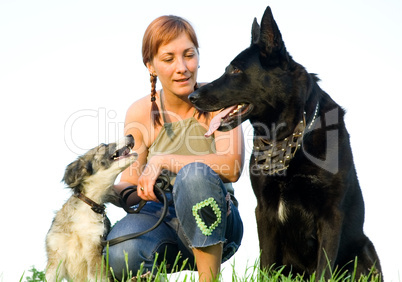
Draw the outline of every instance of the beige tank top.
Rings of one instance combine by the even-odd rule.
[[[207,138],[203,135],[208,131],[195,119],[196,109],[194,112],[192,117],[190,118],[170,123],[166,122],[165,111],[161,97],[160,101],[161,107],[161,113],[163,120],[163,126],[155,140],[148,150],[147,162],[152,156],[162,154],[185,155],[204,155],[214,153],[216,152],[215,141],[213,136]],[[225,184],[227,191],[233,195],[233,188],[230,182]],[[170,176],[172,186],[177,175],[171,172],[167,172]],[[175,159],[171,160],[173,167],[175,164]]]

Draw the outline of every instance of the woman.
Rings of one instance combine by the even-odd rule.
[[[125,125],[125,134],[132,134],[135,140],[134,150],[139,154],[137,162],[123,172],[120,182],[114,186],[118,193],[130,185],[138,185],[137,193],[126,200],[128,205],[136,204],[141,199],[148,201],[139,214],[129,214],[116,224],[108,236],[111,239],[131,233],[143,231],[152,226],[159,218],[161,206],[154,193],[154,183],[163,170],[170,174],[173,191],[171,197],[173,201],[163,223],[156,229],[140,237],[110,247],[109,254],[110,265],[118,278],[126,268],[124,252],[128,253],[128,265],[134,276],[143,262],[145,271],[151,271],[157,252],[160,259],[166,259],[168,268],[172,266],[178,254],[181,253],[181,261],[188,259],[188,269],[192,269],[196,266],[201,281],[210,281],[219,275],[221,263],[231,257],[239,247],[243,232],[243,226],[237,208],[233,202],[233,189],[230,183],[238,180],[243,166],[244,146],[242,132],[240,127],[228,132],[216,132],[210,137],[205,137],[209,124],[216,113],[199,113],[189,101],[188,96],[197,86],[197,74],[199,66],[198,42],[194,30],[186,20],[175,16],[162,16],[153,21],[148,27],[143,38],[143,61],[149,71],[151,79],[151,94],[133,103],[127,111]],[[163,88],[159,91],[154,90],[158,78]]]

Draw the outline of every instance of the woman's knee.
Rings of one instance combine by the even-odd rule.
[[[220,179],[217,173],[212,170],[209,166],[203,163],[197,162],[193,162],[185,166],[178,172],[176,180],[177,184],[181,186],[190,188],[197,184],[206,184],[210,182],[216,185]]]
[[[196,204],[208,200],[212,198],[216,201],[223,204],[225,201],[225,197],[227,193],[225,186],[217,173],[212,170],[209,166],[202,163],[194,162],[183,167],[178,174],[173,189],[173,196],[176,209],[176,213],[182,211],[184,212],[191,208]]]

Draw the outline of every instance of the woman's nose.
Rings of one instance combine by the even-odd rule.
[[[179,73],[185,73],[187,69],[186,60],[185,62],[184,58],[178,58],[176,61],[176,72]]]

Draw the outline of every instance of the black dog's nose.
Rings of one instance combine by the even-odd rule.
[[[195,104],[199,97],[199,93],[197,90],[195,91],[189,95],[189,99],[191,103]]]

